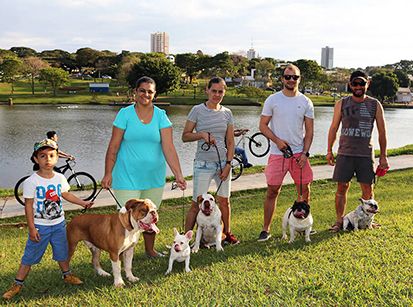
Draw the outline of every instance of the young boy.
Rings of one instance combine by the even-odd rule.
[[[67,241],[63,207],[61,203],[61,197],[68,201],[79,205],[85,208],[91,207],[94,203],[89,201],[84,201],[68,191],[70,187],[66,179],[62,174],[54,172],[53,169],[58,160],[58,147],[56,142],[50,139],[46,139],[35,144],[32,156],[32,160],[38,167],[38,171],[34,173],[24,182],[23,191],[23,196],[25,200],[25,212],[29,233],[29,238],[27,241],[23,257],[14,282],[10,288],[3,295],[3,299],[10,299],[20,292],[24,281],[30,271],[32,265],[39,263],[46,250],[49,243],[51,244],[53,252],[53,259],[57,261],[62,271],[64,282],[76,285],[82,284],[81,280],[70,272],[68,258],[68,245]]]

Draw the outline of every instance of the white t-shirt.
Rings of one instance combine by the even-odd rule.
[[[276,93],[269,96],[264,103],[264,106],[261,115],[272,117],[269,124],[270,128],[277,137],[287,142],[294,153],[299,153],[303,151],[304,141],[304,117],[314,119],[314,109],[312,101],[307,97],[301,93],[294,97],[285,96],[282,91]],[[275,144],[271,141],[270,154],[282,155],[282,153]]]
[[[64,221],[64,213],[62,203],[62,193],[68,191],[70,187],[64,175],[55,172],[54,177],[49,179],[41,177],[37,173],[33,173],[29,178],[24,181],[23,190],[23,197],[34,199],[33,205],[34,217],[34,224],[49,226],[56,225]]]

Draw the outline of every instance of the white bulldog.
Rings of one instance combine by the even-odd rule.
[[[296,233],[305,232],[305,241],[310,243],[310,233],[312,229],[313,219],[310,211],[310,207],[306,201],[295,201],[292,207],[288,208],[285,213],[283,218],[282,225],[282,239],[287,240],[287,236],[286,231],[289,226],[290,234],[290,238],[289,243],[292,243],[294,241]]]
[[[170,252],[169,265],[165,275],[168,275],[172,270],[174,261],[182,262],[185,261],[185,270],[187,273],[191,271],[189,266],[190,262],[190,257],[191,251],[189,243],[192,238],[193,234],[192,230],[188,231],[185,235],[180,235],[176,228],[173,228],[175,237],[173,244],[171,247]]]
[[[203,195],[198,197],[199,211],[196,221],[197,221],[197,229],[195,243],[192,249],[192,253],[198,253],[201,242],[208,248],[215,245],[217,251],[223,251],[222,244],[221,245],[222,239],[221,212],[217,205],[213,196],[209,194],[205,193]]]
[[[361,203],[355,210],[350,212],[344,216],[343,221],[343,230],[350,230],[355,229],[353,230],[364,229],[372,229],[372,226],[375,214],[377,214],[379,211],[378,203],[374,199],[366,200],[359,198]]]

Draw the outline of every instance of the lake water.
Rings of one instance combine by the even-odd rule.
[[[13,187],[16,181],[24,175],[31,173],[32,164],[29,159],[32,152],[34,142],[45,138],[45,133],[50,130],[56,130],[60,136],[59,145],[62,150],[76,156],[77,161],[76,169],[89,172],[98,180],[102,179],[104,168],[104,157],[111,134],[112,124],[119,107],[87,105],[67,105],[61,106],[42,105],[12,106],[0,106],[0,187]],[[413,143],[413,109],[385,109],[388,133],[388,148],[394,148]],[[174,106],[166,108],[168,115],[174,126],[174,140],[184,174],[189,176],[192,172],[192,163],[196,146],[196,143],[182,143],[181,136],[186,117],[192,106]],[[315,107],[315,136],[311,150],[311,154],[325,154],[327,141],[327,135],[332,116],[333,107]],[[236,122],[236,127],[250,128],[251,134],[258,131],[259,116],[261,111],[260,107],[231,106]],[[250,162],[254,164],[265,164],[267,157],[257,158],[251,155],[247,150]],[[376,132],[373,137],[377,149],[377,135]]]

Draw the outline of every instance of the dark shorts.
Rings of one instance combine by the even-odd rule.
[[[336,159],[336,164],[334,170],[333,176],[333,180],[339,182],[350,182],[353,176],[356,175],[357,181],[361,183],[371,184],[374,183],[375,176],[374,167],[374,162],[372,158],[368,157],[359,157],[338,155]]]

